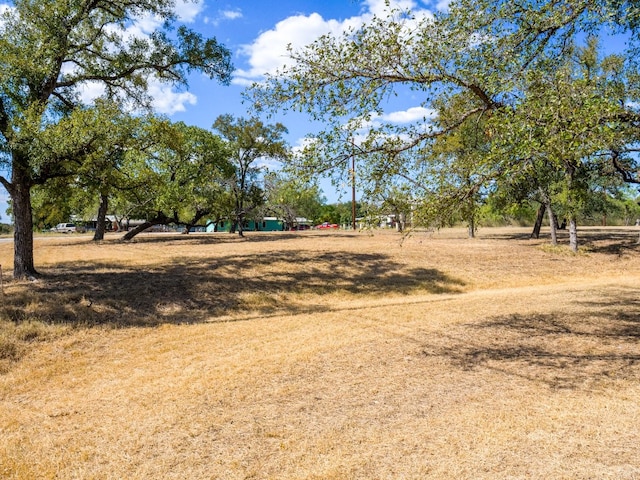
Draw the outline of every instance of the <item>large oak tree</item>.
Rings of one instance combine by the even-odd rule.
[[[0,20],[0,157],[10,172],[10,176],[0,176],[0,181],[11,196],[15,228],[14,278],[27,278],[37,275],[33,258],[33,240],[30,189],[58,176],[70,174],[69,161],[79,161],[91,148],[91,143],[74,143],[68,151],[46,157],[33,154],[34,139],[66,118],[71,117],[81,108],[80,94],[82,88],[100,86],[106,96],[140,106],[150,106],[147,90],[151,79],[175,85],[186,85],[188,72],[199,71],[224,83],[229,83],[231,70],[230,52],[214,39],[207,39],[182,25],[175,29],[174,0],[16,0],[11,7],[5,10]],[[161,20],[161,26],[147,36],[135,35],[129,28],[144,16]]]

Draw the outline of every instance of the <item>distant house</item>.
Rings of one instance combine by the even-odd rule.
[[[297,217],[294,225],[291,230],[307,230],[312,228],[313,224],[313,222],[312,222],[306,218],[302,217]]]
[[[258,222],[258,226],[257,230],[264,231],[280,231],[284,230],[284,222],[276,217],[263,217],[262,222]]]
[[[243,231],[284,231],[284,222],[276,217],[263,217],[262,219],[256,220],[245,220],[243,227]],[[212,221],[207,227],[207,232],[230,232],[234,221],[228,219],[224,219],[216,223]]]

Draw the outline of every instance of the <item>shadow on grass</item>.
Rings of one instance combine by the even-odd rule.
[[[462,325],[454,328],[425,345],[423,355],[448,359],[452,364],[466,370],[488,369],[508,375],[546,384],[552,388],[593,388],[603,381],[628,380],[640,380],[640,308],[639,291],[634,289],[617,289],[596,300],[577,304],[585,309],[577,313],[540,314],[526,315],[514,314],[492,318],[482,322]]]
[[[632,229],[596,228],[592,228],[582,233],[580,240],[589,252],[616,255],[621,256],[627,253],[640,252],[640,245],[638,242],[638,229]]]
[[[245,242],[256,242],[260,243],[275,242],[279,243],[288,240],[298,239],[302,237],[307,238],[321,238],[330,235],[337,234],[344,238],[356,237],[356,234],[341,231],[337,232],[330,232],[311,230],[305,231],[293,231],[259,232],[251,231],[245,232],[243,237],[239,237],[238,233],[221,232],[211,233],[192,233],[188,234],[172,233],[142,233],[133,238],[130,242],[137,243],[158,243],[177,242],[206,245]],[[109,240],[121,241],[123,234],[116,238],[112,238]]]
[[[65,247],[69,245],[69,238],[88,245],[105,244],[129,244],[133,243],[169,245],[173,244],[206,245],[236,244],[246,242],[263,243],[276,242],[280,243],[305,237],[319,237],[326,236],[329,232],[304,231],[284,231],[280,232],[246,232],[244,237],[239,237],[238,233],[232,234],[227,232],[205,233],[196,233],[184,234],[173,232],[160,233],[156,232],[147,233],[142,232],[129,241],[123,241],[124,233],[109,233],[103,241],[94,242],[91,235],[75,236],[70,237],[59,235],[52,236],[42,235],[35,238],[41,241],[45,241],[50,245]],[[340,232],[341,237],[349,238],[351,235]]]
[[[585,227],[578,229],[578,241],[579,247],[589,252],[616,255],[620,256],[627,253],[640,252],[640,245],[638,241],[640,233],[637,228],[621,227]],[[532,239],[529,232],[494,233],[489,230],[484,237],[499,240],[503,240],[522,241],[529,240],[537,242],[550,242],[550,235],[548,228],[542,231],[539,239]],[[569,242],[569,235],[567,230],[558,230],[557,234],[558,238],[558,244],[568,248]]]
[[[331,306],[327,298],[319,300],[322,295],[377,296],[388,294],[409,294],[413,292],[450,293],[459,291],[462,283],[434,269],[411,267],[391,261],[385,254],[363,254],[347,252],[330,253],[301,251],[288,251],[280,253],[233,255],[208,259],[177,259],[170,263],[150,268],[80,262],[61,265],[58,269],[47,271],[43,279],[20,294],[7,296],[0,312],[14,321],[35,319],[47,322],[86,325],[111,325],[119,327],[226,320],[330,310]]]

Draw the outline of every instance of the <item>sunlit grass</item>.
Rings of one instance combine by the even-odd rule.
[[[5,292],[0,309],[0,477],[17,479],[56,478],[324,479],[639,478],[640,468],[637,458],[640,382],[640,249],[635,228],[584,231],[588,254],[573,255],[544,246],[549,239],[529,240],[527,229],[484,229],[471,241],[461,228],[413,235],[402,240],[395,233],[250,234],[243,240],[228,235],[144,236],[130,245],[110,239],[96,246],[83,237],[37,239],[35,260],[43,276],[37,283],[13,282],[5,275]],[[11,245],[0,244],[0,264],[11,262]]]

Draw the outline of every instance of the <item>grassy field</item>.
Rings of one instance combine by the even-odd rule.
[[[640,251],[637,227],[582,229],[583,250],[577,255],[547,245],[549,239],[529,240],[528,229],[483,229],[473,241],[460,229],[415,234],[403,240],[393,233],[314,232],[232,235],[143,235],[128,245],[113,239],[93,245],[88,236],[49,237],[36,240],[36,263],[44,277],[32,284],[9,281],[12,245],[0,242],[0,259],[5,275],[0,320],[0,478],[17,479],[640,479]]]

